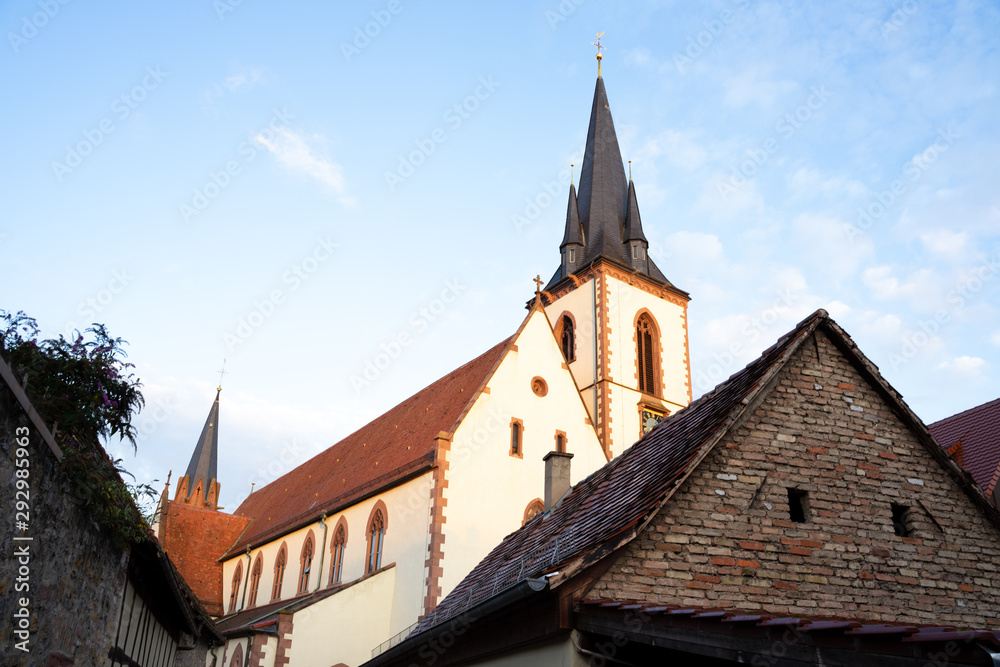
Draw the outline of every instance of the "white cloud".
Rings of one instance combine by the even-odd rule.
[[[839,280],[854,276],[860,264],[875,255],[872,239],[866,235],[857,236],[850,234],[852,223],[823,214],[810,212],[803,212],[796,217],[791,224],[793,241],[796,255],[809,266],[822,266],[828,274]]]
[[[240,71],[224,79],[222,84],[214,83],[202,93],[202,100],[205,110],[216,116],[220,115],[221,111],[219,101],[225,96],[227,91],[231,94],[241,90],[250,90],[259,85],[266,85],[267,81],[266,72],[253,68],[245,68]]]
[[[966,356],[961,356],[954,359],[942,363],[937,367],[943,370],[947,370],[959,375],[969,378],[976,378],[981,377],[982,372],[988,364],[984,359],[978,357]]]
[[[348,204],[354,201],[345,194],[346,186],[341,165],[337,164],[326,158],[316,155],[304,136],[286,128],[279,128],[272,139],[259,134],[254,138],[272,152],[280,163],[292,170],[303,173],[325,184],[338,193],[340,202]],[[317,134],[311,139],[322,140]]]
[[[863,275],[864,284],[872,291],[875,298],[880,300],[903,299],[918,299],[927,303],[934,302],[940,290],[941,281],[930,269],[921,269],[914,272],[902,282],[894,275],[891,267],[883,265],[866,269]]]
[[[652,61],[651,52],[647,48],[638,47],[640,48],[635,48],[626,54],[626,61],[627,63],[639,66],[644,66],[649,65]]]
[[[730,219],[743,214],[762,214],[764,207],[764,199],[758,191],[755,179],[746,179],[736,187],[732,185],[729,174],[718,172],[706,182],[701,194],[694,207],[696,212],[708,215],[715,220],[723,220]]]
[[[709,152],[696,141],[692,132],[680,132],[673,130],[668,130],[654,137],[647,140],[640,149],[637,157],[641,160],[663,156],[673,165],[683,170],[688,171],[701,167],[705,163]]]
[[[225,87],[231,92],[235,92],[241,88],[245,88],[252,89],[257,84],[263,81],[263,74],[258,70],[250,68],[226,78],[224,82]]]
[[[928,251],[952,259],[960,259],[966,254],[967,246],[970,237],[967,232],[956,232],[946,229],[939,229],[926,232],[920,235],[921,240]]]
[[[868,190],[862,183],[856,180],[842,176],[828,176],[816,169],[805,167],[800,167],[787,178],[788,184],[793,191],[793,196],[804,197],[811,197],[817,195],[823,195],[829,197],[841,197],[854,198],[866,196]]]
[[[767,76],[772,67],[766,66],[751,66],[745,68],[737,75],[730,78],[726,81],[726,88],[724,103],[728,106],[736,108],[742,108],[751,104],[755,104],[765,109],[773,107],[778,99],[799,88],[798,84],[789,80],[768,80]]]

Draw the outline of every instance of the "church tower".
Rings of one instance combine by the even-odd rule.
[[[598,52],[599,67],[579,187],[570,186],[560,265],[545,288],[547,314],[609,459],[620,453],[664,417],[687,405],[692,399],[687,324],[688,294],[673,285],[650,258],[631,175],[626,176],[601,72]]]
[[[178,479],[174,501],[201,508],[216,510],[221,509],[218,505],[220,486],[217,480],[219,399],[221,391],[220,385],[185,474]]]
[[[219,443],[219,388],[185,473],[177,482],[173,500],[169,498],[169,476],[157,507],[151,529],[199,601],[212,616],[221,616],[226,609],[222,599],[222,567],[218,560],[242,532],[248,523],[247,519],[222,512],[219,503],[220,485],[217,479]]]

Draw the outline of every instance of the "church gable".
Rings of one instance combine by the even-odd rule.
[[[544,495],[544,455],[558,449],[572,454],[572,480],[579,481],[608,462],[544,311],[533,308],[466,415],[452,434],[447,454],[447,473],[441,496],[444,501],[441,594],[447,594],[498,541],[534,514],[532,504]]]
[[[772,379],[761,403],[725,434],[639,536],[626,547],[589,596],[811,616],[841,616],[855,619],[1000,628],[994,608],[1000,591],[1000,535],[995,518],[959,470],[931,454],[934,444],[923,438],[922,426],[910,423],[905,405],[888,399],[891,388],[872,381],[862,358],[848,356],[849,339],[833,324],[814,330]]]

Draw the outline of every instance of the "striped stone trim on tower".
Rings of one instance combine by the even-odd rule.
[[[435,464],[432,475],[429,541],[425,563],[425,570],[427,574],[425,594],[422,613],[426,615],[433,611],[442,595],[440,582],[443,575],[443,553],[445,537],[443,533],[443,526],[446,521],[445,510],[448,504],[443,492],[448,488],[447,472],[450,467],[448,456],[450,452],[452,435],[442,431],[435,439]]]

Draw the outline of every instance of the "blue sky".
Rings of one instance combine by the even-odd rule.
[[[1000,10],[995,2],[917,0],[784,3],[736,0],[695,3],[572,1],[488,3],[389,1],[342,3],[190,0],[172,3],[36,2],[3,2],[0,82],[6,92],[0,223],[0,308],[27,311],[49,337],[99,321],[127,340],[149,404],[140,417],[139,456],[114,442],[110,447],[143,482],[183,471],[210,406],[223,358],[228,360],[222,402],[220,469],[224,506],[233,510],[248,491],[297,465],[393,405],[513,333],[523,317],[536,273],[547,279],[557,266],[570,164],[581,162],[596,73],[593,33],[605,30],[604,77],[624,158],[630,159],[651,254],[671,281],[692,294],[689,316],[696,396],[735,372],[815,308],[826,307],[927,423],[999,396],[1000,343],[997,238],[1000,227],[1000,130],[997,123]],[[385,349],[392,362],[363,374]]]

